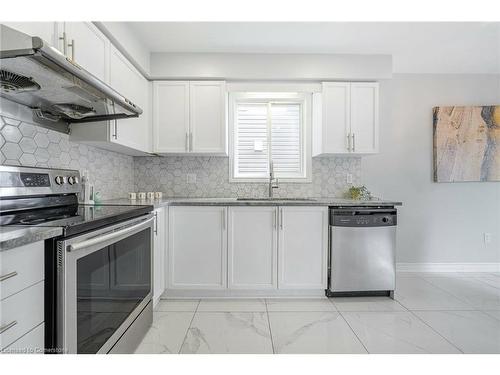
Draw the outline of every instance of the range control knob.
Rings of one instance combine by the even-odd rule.
[[[383,217],[382,220],[382,222],[386,223],[389,222],[389,218],[387,217]]]
[[[76,176],[72,176],[68,177],[68,183],[71,185],[78,184],[79,182],[78,177]]]
[[[66,183],[66,177],[64,176],[56,176],[55,179],[56,184],[58,185],[62,185]]]

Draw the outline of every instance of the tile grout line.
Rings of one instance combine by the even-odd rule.
[[[416,314],[414,311],[410,310],[409,311],[410,313],[425,325],[427,326],[434,332],[441,337],[452,346],[457,349],[460,353],[465,354],[465,352],[460,348],[454,344],[440,333]]]
[[[425,278],[422,277],[422,280],[426,283],[449,295],[457,299],[462,302],[468,306],[473,307],[475,310],[475,307],[470,304],[470,303],[458,296],[453,293],[446,290],[438,285],[435,284]]]
[[[264,299],[265,304],[266,308],[267,320],[268,318],[268,324],[270,336],[272,346],[273,354],[277,354],[275,351],[274,342],[271,327],[269,313],[267,299]]]
[[[371,354],[368,350],[364,343],[363,342],[359,337],[342,313],[341,311],[338,311],[339,314],[351,330],[355,336],[361,344],[365,350],[367,354]]]
[[[198,308],[201,302],[201,298],[200,300],[199,298],[198,303],[194,312],[187,330],[186,331],[184,338],[179,349],[178,354],[181,354],[181,351],[184,344],[186,340],[190,329],[191,329],[192,323],[196,314],[198,310]]]
[[[492,288],[500,290],[500,287],[497,287],[488,283],[484,281],[480,278],[473,278],[473,280],[474,280],[482,284],[482,285],[486,285]]]

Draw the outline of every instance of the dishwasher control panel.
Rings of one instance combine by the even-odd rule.
[[[332,209],[330,212],[330,225],[334,226],[353,227],[372,227],[397,226],[397,211],[394,209],[377,209],[363,208],[361,209]]]

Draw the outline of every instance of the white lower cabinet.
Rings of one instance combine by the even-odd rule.
[[[275,289],[277,285],[277,226],[276,207],[230,207],[228,217],[228,288],[233,289]]]
[[[43,328],[44,316],[44,241],[39,241],[8,250],[0,251],[0,351],[16,353],[42,353],[44,346],[44,332]]]
[[[166,208],[159,208],[154,211],[155,219],[154,219],[153,260],[153,305],[156,306],[165,289],[165,272],[167,268],[166,257],[167,235],[167,225]]]
[[[168,256],[169,274],[168,289],[210,289],[214,290],[225,289],[227,285],[227,207],[213,206],[174,206],[169,208],[169,233],[168,237],[169,247]]]
[[[13,343],[6,348],[2,349],[2,353],[9,354],[43,354],[45,345],[44,338],[45,338],[44,333],[45,326],[43,322]]]
[[[328,222],[328,207],[310,206],[251,206],[218,207],[214,206],[175,206],[169,208],[168,259],[168,278],[167,289],[177,296],[197,296],[196,290],[200,290],[200,295],[252,296],[254,292],[258,295],[320,295],[327,286]]]
[[[36,284],[6,298],[0,301],[0,309],[1,313],[0,320],[0,326],[2,329],[0,333],[0,350],[4,349],[37,326],[44,322],[44,282],[42,281]]]
[[[327,285],[327,261],[328,239],[328,207],[303,207],[288,206],[279,208],[279,222],[278,275],[278,289],[325,289]]]

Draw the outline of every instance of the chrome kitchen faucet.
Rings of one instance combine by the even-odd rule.
[[[270,161],[269,170],[270,170],[269,177],[268,197],[271,198],[273,198],[273,189],[275,189],[279,188],[278,183],[278,179],[274,177],[273,162],[274,161]]]

